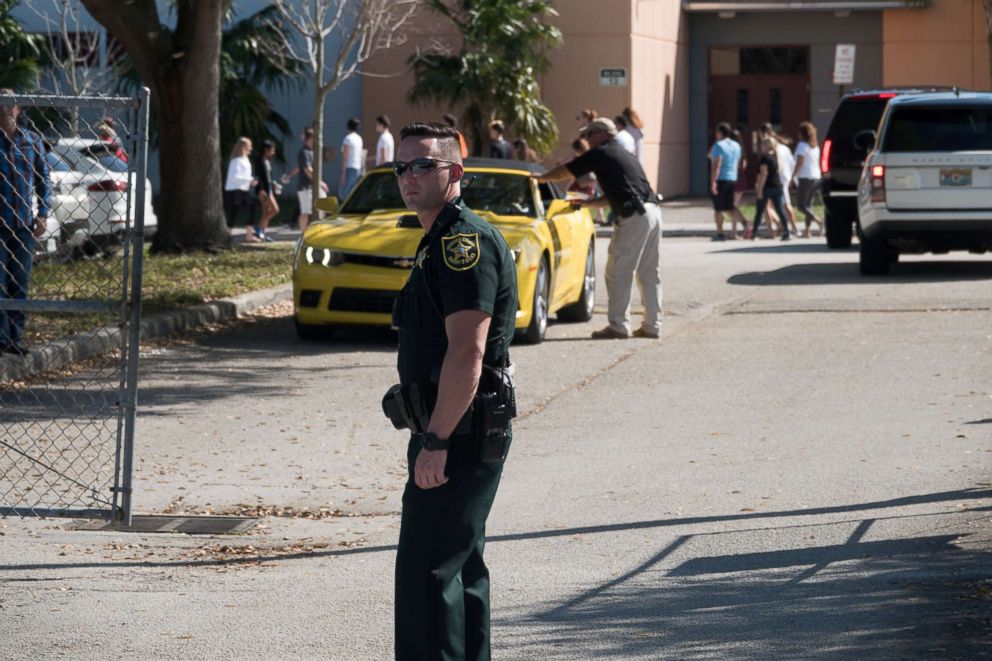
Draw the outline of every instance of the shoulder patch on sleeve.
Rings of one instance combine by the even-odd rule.
[[[448,268],[457,271],[469,270],[477,265],[481,256],[481,246],[478,233],[466,234],[460,233],[442,237],[442,247],[443,261]]]

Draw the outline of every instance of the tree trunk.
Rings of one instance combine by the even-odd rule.
[[[173,31],[161,24],[155,0],[82,0],[87,9],[124,47],[151,93],[151,102],[158,115],[158,143],[161,175],[159,221],[153,252],[211,248],[230,244],[224,221],[218,113],[222,22],[230,0],[174,0],[176,27]]]
[[[324,60],[325,56],[323,39],[316,39],[316,45],[314,79],[314,92],[313,117],[314,139],[313,177],[311,184],[312,195],[311,222],[318,219],[318,213],[316,205],[322,192],[321,187],[323,179],[323,150],[324,109],[325,97],[323,91],[323,80]],[[320,15],[321,23],[324,18]]]
[[[221,169],[219,129],[217,110],[218,98],[218,76],[210,76],[209,67],[184,66],[170,80],[159,82],[159,102],[157,108],[159,118],[158,141],[160,168],[160,222],[152,247],[152,252],[180,252],[190,249],[207,249],[230,246],[224,214],[222,193],[224,181]],[[213,111],[205,113],[199,103],[213,107]]]

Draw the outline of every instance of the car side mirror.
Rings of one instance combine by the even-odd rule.
[[[339,209],[339,201],[337,197],[332,196],[318,199],[316,206],[317,209],[325,212],[332,216],[337,216]]]
[[[874,147],[876,142],[876,133],[872,130],[863,130],[856,133],[853,137],[853,142],[856,149],[867,152],[871,151]]]
[[[571,201],[563,199],[556,199],[551,201],[546,210],[546,218],[549,219],[560,214],[574,212],[574,208]]]

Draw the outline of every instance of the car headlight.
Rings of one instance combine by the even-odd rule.
[[[305,259],[308,264],[313,265],[318,264],[327,267],[341,265],[344,261],[344,257],[343,253],[327,249],[310,246],[305,246],[303,250]]]

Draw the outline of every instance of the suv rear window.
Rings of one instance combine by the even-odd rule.
[[[884,152],[935,152],[992,150],[992,106],[965,107],[957,106],[894,109],[885,138]]]
[[[845,161],[862,160],[863,152],[855,147],[853,140],[855,134],[864,130],[875,130],[878,126],[882,115],[890,98],[870,97],[863,99],[848,99],[841,103],[832,120],[827,135],[833,142],[831,152],[833,156],[832,160]]]

